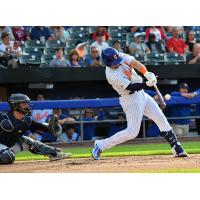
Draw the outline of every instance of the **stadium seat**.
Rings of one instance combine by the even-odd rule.
[[[127,39],[127,37],[126,33],[123,33],[118,31],[114,31],[110,33],[112,39],[116,39],[125,40]]]
[[[96,26],[92,26],[90,27],[89,28],[89,32],[90,34],[96,32],[97,27]]]
[[[72,32],[70,36],[70,38],[77,39],[81,39],[85,37],[85,33],[79,32]]]
[[[140,54],[134,53],[135,54],[131,54],[135,57],[135,60],[136,58],[139,62],[144,63],[146,62],[146,60],[145,56],[140,55]]]
[[[171,38],[172,37],[172,33],[170,32],[166,32],[166,38],[167,40]]]
[[[89,33],[89,27],[84,26],[80,26],[80,27],[75,26],[70,28],[70,32],[71,34],[78,33],[83,33],[84,34]]]
[[[113,31],[117,31],[123,33],[125,32],[125,27],[121,26],[110,26],[108,29],[108,30],[111,34]]]
[[[55,57],[55,55],[51,54],[45,54],[47,55],[42,55],[41,59],[41,63],[45,64],[49,64],[51,60],[53,60]]]
[[[25,42],[25,48],[41,48],[39,49],[45,48],[45,44],[41,43],[39,40],[29,40]]]
[[[44,51],[44,55],[53,54],[55,54],[56,48],[45,48]]]
[[[46,43],[46,47],[49,48],[65,48],[66,46],[66,44],[61,42],[60,40],[47,40]]]
[[[176,53],[166,53],[166,64],[177,64],[175,65],[180,64],[185,64],[186,60],[186,58],[184,54],[183,56]]]
[[[199,33],[195,35],[196,39],[196,42],[199,43],[200,43],[200,34]]]
[[[151,53],[150,54],[146,54],[146,58],[147,62],[144,64],[151,65],[157,65],[165,63],[166,59],[165,58],[165,54]]]
[[[42,53],[41,49],[37,48],[24,48],[23,51],[25,54],[26,55],[30,55],[28,54],[33,55],[38,56],[38,57],[42,55]]]
[[[66,48],[64,53],[66,54],[64,55],[68,55],[69,51],[75,48],[75,47],[70,46]]]
[[[30,64],[37,65],[41,64],[41,58],[42,57],[38,56],[32,54],[28,54],[30,55],[21,55],[19,58],[20,65],[21,64],[25,64],[23,65]]]
[[[70,46],[71,49],[76,47],[77,43],[79,43],[87,40],[83,40],[80,38],[81,39],[77,38],[73,38],[72,40],[72,38],[68,41],[67,45],[68,49]]]

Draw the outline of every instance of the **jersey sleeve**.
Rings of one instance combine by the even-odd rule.
[[[131,56],[127,54],[123,53],[119,53],[119,55],[122,59],[122,63],[127,63],[129,66],[133,60],[135,60],[134,56]]]
[[[127,78],[123,77],[117,77],[111,81],[113,82],[111,83],[115,83],[113,84],[121,88],[122,89],[126,89],[127,87],[130,83],[130,82]]]
[[[194,92],[198,93],[196,94],[199,95],[200,95],[200,88]]]
[[[175,91],[171,93],[171,96],[182,96],[180,92],[176,91]]]

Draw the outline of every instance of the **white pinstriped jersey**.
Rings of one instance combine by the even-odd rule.
[[[119,53],[119,55],[122,59],[122,61],[120,65],[117,69],[111,69],[110,67],[106,67],[106,72],[105,70],[107,80],[118,93],[120,95],[130,94],[129,93],[130,91],[126,89],[129,84],[132,83],[142,83],[143,81],[142,77],[136,73],[137,72],[133,69],[129,69],[131,68],[124,63],[126,63],[130,64],[130,62],[134,59],[135,59],[134,57],[123,53]],[[132,73],[130,81],[125,74],[124,75],[124,70],[130,70]]]

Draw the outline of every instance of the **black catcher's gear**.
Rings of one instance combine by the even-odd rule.
[[[13,94],[9,97],[8,101],[9,105],[11,109],[11,110],[15,110],[22,113],[22,114],[26,115],[26,114],[30,115],[32,114],[32,110],[29,104],[30,104],[30,100],[28,96],[23,94]],[[21,108],[20,104],[22,103],[27,103],[29,106],[26,108],[25,109]]]
[[[43,132],[48,131],[48,127],[42,124],[32,121],[31,117],[27,115],[24,116],[23,120],[18,120],[14,117],[12,112],[7,112],[9,113],[0,113],[0,144],[3,144],[7,146],[8,147],[12,147],[17,142],[19,138],[21,138],[24,132],[24,131],[29,130],[32,132],[34,132],[38,130],[45,131]]]
[[[12,164],[15,160],[15,156],[14,152],[9,148],[7,148],[0,151],[0,164]]]
[[[59,152],[62,151],[61,149],[49,146],[38,141],[34,140],[31,138],[24,136],[23,136],[19,139],[18,144],[20,144],[25,143],[29,145],[30,147],[29,151],[35,154],[48,155],[56,156],[58,151]]]

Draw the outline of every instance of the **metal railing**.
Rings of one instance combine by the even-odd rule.
[[[83,118],[82,112],[84,111],[81,111],[80,120],[80,121],[71,122],[67,122],[67,124],[80,124],[80,141],[83,141],[84,135],[84,124],[100,124],[111,123],[122,122],[126,122],[126,120],[112,119],[98,120],[88,121],[84,121]],[[146,117],[143,117],[141,124],[142,128],[143,136],[143,138],[146,138],[146,124],[145,122],[149,120],[152,120]],[[190,116],[186,117],[165,117],[169,120],[174,119],[200,119],[200,116]]]

